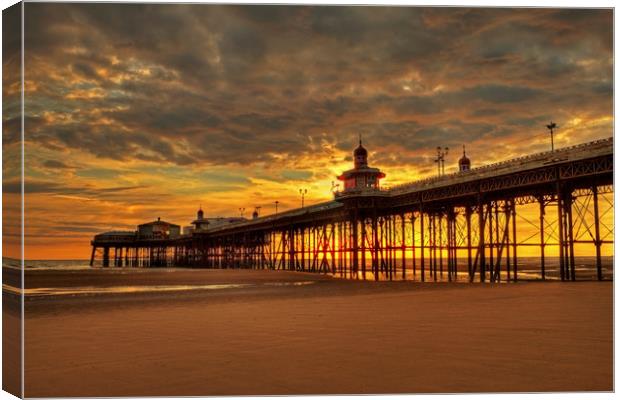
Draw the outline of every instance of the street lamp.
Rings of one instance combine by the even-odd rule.
[[[301,207],[304,208],[304,202],[305,196],[307,193],[308,192],[307,189],[299,189],[299,192],[301,196]]]
[[[275,214],[279,213],[278,212],[278,207],[279,201],[276,200],[275,203]]]
[[[333,180],[331,183],[331,189],[332,193],[336,193],[338,191],[339,185],[339,184],[334,182]]]
[[[550,124],[546,125],[547,129],[550,131],[551,141],[551,150],[554,151],[553,131],[557,126],[554,122],[551,121]]]
[[[243,218],[243,213],[244,215],[245,208],[243,207],[244,208],[240,208],[238,209],[240,213],[241,218]]]
[[[445,174],[445,157],[448,153],[449,149],[448,147],[441,148],[441,146],[438,146],[436,150],[437,150],[437,157],[434,161],[437,163],[438,169],[438,176],[446,175]]]

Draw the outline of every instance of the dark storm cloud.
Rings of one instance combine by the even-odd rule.
[[[392,99],[384,99],[384,103],[391,103],[396,111],[401,114],[435,114],[441,112],[443,107],[440,103],[439,96],[403,96]]]
[[[43,164],[45,167],[53,169],[72,169],[75,168],[61,161],[55,160],[46,160]]]
[[[329,134],[337,149],[348,150],[359,132],[373,142],[379,151],[384,144],[410,151],[433,148],[438,138],[452,143],[517,134],[549,118],[571,118],[576,111],[596,119],[610,112],[612,90],[611,11],[590,10],[376,7],[252,6],[109,4],[52,4],[28,3],[26,20],[27,72],[34,84],[28,100],[29,137],[49,146],[84,150],[101,159],[153,161],[181,165],[270,163],[279,153],[294,158],[309,153],[312,143]],[[15,132],[13,119],[3,121],[9,132]],[[403,154],[402,163],[415,156]]]
[[[103,188],[96,188],[84,186],[71,186],[56,182],[40,180],[31,180],[33,179],[25,181],[24,190],[27,193],[41,193],[65,195],[99,195],[109,193],[125,192],[144,188],[144,186],[130,186]],[[5,181],[3,184],[3,192],[8,193],[21,193],[22,186],[20,181]]]
[[[2,139],[3,141],[3,145],[7,145],[17,143],[21,140],[21,117],[17,116],[18,117],[9,117],[4,119],[2,127],[3,129]],[[4,114],[6,117],[7,113],[5,110]]]
[[[470,116],[477,117],[485,117],[494,116],[499,114],[502,113],[502,110],[495,108],[479,108],[470,113]]]
[[[541,91],[527,87],[517,87],[494,84],[487,85],[481,85],[471,88],[464,89],[460,94],[465,100],[474,99],[480,99],[487,102],[496,103],[512,103],[521,102],[525,100],[531,99],[536,96],[541,94]]]
[[[84,77],[88,79],[95,79],[99,77],[99,76],[94,69],[91,64],[80,62],[72,64],[72,68],[73,72]]]
[[[95,234],[100,233],[106,229],[101,226],[91,226],[89,227],[79,226],[56,225],[51,227],[54,231],[64,232],[81,233],[90,233]]]
[[[549,121],[552,117],[549,115],[539,115],[532,117],[510,118],[506,121],[508,125],[513,125],[527,127],[541,126],[543,122]]]

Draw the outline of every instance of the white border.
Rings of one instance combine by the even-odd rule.
[[[477,0],[475,4],[471,2],[455,1],[427,0],[421,2],[415,1],[395,0],[385,1],[317,0],[311,1],[307,0],[287,1],[273,0],[269,1],[263,0],[242,0],[233,2],[237,4],[293,4],[338,5],[428,6],[483,7],[535,7],[544,8],[548,7],[571,8],[614,8],[614,118],[616,113],[615,93],[616,85],[615,79],[617,66],[615,62],[616,45],[618,37],[615,28],[615,1],[593,0],[587,2],[574,0],[548,0],[544,1],[526,0],[517,1],[513,0]],[[428,400],[440,398],[465,399],[555,399],[559,397],[570,400],[575,399],[611,399],[617,397],[612,393],[589,393],[499,394],[419,395],[384,395],[367,397],[386,399],[405,399]],[[21,89],[21,124],[22,128],[21,137],[21,162],[22,192],[21,207],[22,211],[21,220],[21,226],[22,288],[24,283],[23,265],[24,253],[24,208],[25,204],[24,189],[24,75],[24,3],[22,3],[22,20]],[[618,370],[615,363],[616,348],[615,343],[619,337],[615,329],[616,313],[619,305],[615,301],[615,286],[616,274],[614,274],[614,383],[618,382]],[[193,3],[214,4],[233,3],[228,1],[205,1],[201,2],[187,1],[151,0],[147,3]],[[290,396],[311,399],[337,398],[342,399],[358,398],[361,396]],[[249,400],[277,399],[281,396],[243,397]],[[9,0],[0,0],[3,10],[17,2]],[[0,400],[16,398],[6,392],[0,391]],[[143,3],[138,1],[126,0],[124,1],[100,1],[112,3]],[[24,303],[22,300],[22,343],[23,345],[24,313]],[[614,213],[615,225],[620,221],[620,213]],[[159,397],[167,399],[185,399],[188,397]],[[24,362],[25,347],[22,345],[22,367]],[[22,368],[22,395],[24,386],[24,373]],[[226,399],[231,397],[210,397]],[[614,254],[618,245],[614,244]],[[32,0],[29,2],[41,2],[38,0]],[[614,176],[614,186],[616,183],[616,176]],[[617,197],[614,193],[614,204]],[[3,230],[0,224],[0,235]],[[616,123],[614,119],[614,134]],[[3,214],[0,209],[0,219]],[[136,397],[126,399],[141,399]],[[616,258],[613,265],[617,265]],[[0,161],[3,159],[0,153]],[[2,251],[0,247],[0,256]]]

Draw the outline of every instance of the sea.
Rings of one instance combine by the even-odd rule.
[[[51,287],[42,287],[21,289],[15,286],[18,281],[11,283],[11,275],[15,276],[15,272],[20,270],[20,260],[3,257],[3,269],[6,274],[11,270],[9,277],[3,280],[3,294],[18,295],[23,292],[29,299],[71,296],[85,296],[120,293],[184,292],[202,290],[243,289],[264,286],[295,286],[316,283],[318,281],[308,280],[296,282],[284,282],[276,280],[272,282],[211,284],[204,282],[197,276],[195,284],[176,284],[172,278],[168,284],[116,285],[77,286],[70,284],[64,285],[59,281]],[[31,273],[50,271],[70,271],[75,274],[86,273],[90,271],[104,271],[108,274],[136,272],[147,274],[152,271],[165,271],[172,274],[176,271],[187,270],[187,268],[173,267],[162,268],[90,267],[89,260],[28,260],[24,262],[26,272]],[[466,259],[459,259],[456,280],[447,275],[447,265],[441,266],[437,265],[436,273],[432,273],[427,264],[425,271],[425,282],[447,282],[466,283],[470,282]],[[517,276],[519,281],[538,281],[543,280],[539,257],[520,257],[518,261]],[[391,276],[384,273],[380,273],[377,280],[422,281],[419,264],[414,272],[410,258],[406,263],[406,268],[403,275],[402,264],[398,262]],[[575,271],[577,281],[597,280],[596,257],[575,257]],[[364,275],[361,270],[356,275],[348,271],[330,271],[326,274],[339,278],[375,280],[369,264]],[[548,257],[545,261],[545,279],[551,281],[560,280],[559,267],[559,259]],[[613,279],[613,257],[607,256],[602,258],[602,273],[604,281]],[[504,265],[500,274],[500,283],[513,279],[514,273],[512,268],[509,276]],[[475,275],[474,282],[480,282],[479,270]],[[490,277],[487,271],[487,282]],[[197,272],[198,268],[191,268]]]
[[[89,267],[89,260],[79,259],[77,260],[26,260],[24,264],[26,270],[59,270],[84,271],[96,269],[102,269],[102,267]],[[519,257],[517,264],[517,274],[518,280],[542,280],[541,261],[539,257]],[[577,280],[593,280],[597,279],[596,257],[588,256],[575,256],[575,274]],[[545,280],[560,280],[559,257],[545,257]],[[602,256],[602,279],[613,279],[613,272],[614,256]],[[412,259],[406,259],[405,280],[421,281],[419,260],[417,260],[415,275],[412,266]],[[466,259],[457,259],[457,281],[469,281]],[[437,264],[437,281],[448,281],[447,264],[444,259],[443,272],[441,266]],[[19,260],[8,258],[3,258],[3,267],[17,269],[21,268]],[[391,276],[393,280],[402,280],[402,263],[400,259],[396,263],[395,273]],[[358,279],[362,278],[360,270],[357,277],[348,271],[329,273],[339,278],[343,275]],[[430,268],[427,261],[425,268],[426,274],[425,281],[435,280],[434,275],[430,277]],[[505,263],[501,266],[500,279],[505,280],[507,273]],[[367,265],[366,279],[373,279],[370,265]],[[110,267],[105,269],[110,270],[127,271],[127,267],[122,268]],[[177,267],[168,267],[167,270],[184,269]],[[382,273],[379,279],[390,279]],[[144,271],[146,268],[134,268]],[[479,276],[478,269],[475,277]],[[511,277],[513,272],[511,266]]]

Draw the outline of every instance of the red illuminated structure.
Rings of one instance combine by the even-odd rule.
[[[380,189],[380,179],[384,178],[386,175],[377,168],[368,167],[368,152],[362,145],[362,141],[360,137],[359,146],[354,151],[354,168],[343,172],[338,178],[339,180],[344,182],[344,192],[368,189]]]

